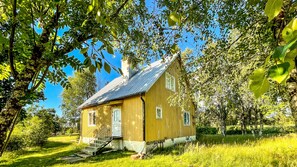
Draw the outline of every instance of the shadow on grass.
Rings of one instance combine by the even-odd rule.
[[[10,166],[19,167],[24,166],[22,167],[33,166],[39,167],[44,166],[51,166],[57,164],[62,163],[65,161],[60,159],[61,157],[73,154],[74,153],[78,151],[76,150],[68,150],[70,151],[57,152],[59,153],[49,155],[41,156],[33,156],[31,157],[18,159],[14,162],[10,164],[4,165],[0,165],[1,166],[6,167]]]
[[[129,157],[133,154],[135,154],[135,152],[123,151],[113,151],[115,152],[106,153],[102,154],[102,153],[96,156],[88,158],[84,161],[82,161],[89,164],[90,163],[96,163],[105,161],[109,160],[113,160],[121,158],[125,158]],[[118,165],[120,165],[119,163]]]
[[[23,156],[36,153],[40,152],[41,153],[45,151],[49,151],[55,149],[57,149],[69,146],[70,144],[71,146],[71,143],[67,143],[51,141],[49,141],[42,147],[35,147],[27,149],[17,150],[19,151],[15,151],[13,152],[17,155],[19,155]]]
[[[58,150],[68,146],[72,144],[73,143],[65,143],[61,142],[49,141],[45,146],[37,151],[27,150],[23,150],[22,153],[20,151],[20,157],[16,159],[16,160],[10,163],[6,160],[1,160],[0,162],[0,166],[3,167],[13,166],[14,167],[26,167],[35,166],[39,167],[44,166],[51,166],[59,164],[61,165],[64,164],[69,164],[67,161],[60,159],[63,157],[72,155],[80,151],[80,147],[75,147],[74,145],[73,149],[63,151],[52,154],[51,155],[51,150]],[[107,160],[111,160],[119,158],[123,158],[128,157],[135,153],[124,151],[116,151],[114,152],[107,153],[103,154],[100,154],[96,156],[85,159],[86,160],[76,162],[70,164],[84,163],[95,163],[102,162]],[[38,153],[43,154],[47,153],[50,155],[38,155]],[[36,155],[29,156],[33,153],[37,153]],[[28,157],[23,158],[21,157],[28,155]],[[8,164],[3,164],[6,163]]]
[[[52,148],[65,147],[70,145],[73,143],[59,142],[53,141],[49,141],[42,147],[45,148]]]
[[[279,136],[283,136],[283,134],[270,134],[268,135],[259,136],[247,135],[228,135],[224,137],[225,136],[219,135],[203,135],[198,137],[197,142],[199,142],[199,144],[212,145],[224,144],[229,145],[247,144],[253,142],[254,142],[267,138],[275,137]]]
[[[63,161],[58,159],[64,156],[70,155],[78,151],[74,146],[73,149],[60,152],[54,154],[50,154],[50,152],[54,150],[58,150],[71,145],[72,143],[59,142],[53,141],[49,141],[41,148],[42,147],[38,147],[30,148],[13,152],[16,156],[16,160],[13,162],[9,164],[0,164],[0,166],[50,166],[59,163],[63,162]],[[30,153],[31,154],[38,154],[39,153],[41,154],[48,153],[51,155],[32,155],[30,158]],[[9,163],[9,161],[5,160],[1,160],[0,163]],[[29,157],[25,158],[21,158],[24,156],[29,156]]]

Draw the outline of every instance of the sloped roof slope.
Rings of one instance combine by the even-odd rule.
[[[95,94],[78,107],[78,109],[86,108],[87,107],[94,106],[109,102],[109,101],[123,99],[123,98],[135,95],[142,93],[147,92],[166,70],[171,63],[176,59],[177,55],[178,54],[174,55],[171,59],[159,60],[149,65],[141,70],[140,70],[135,74],[128,80],[127,80],[122,76],[116,78],[109,83]]]

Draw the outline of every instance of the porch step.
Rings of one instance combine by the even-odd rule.
[[[78,152],[80,153],[76,153],[74,154],[82,158],[87,158],[92,156],[94,155],[87,154],[83,152]]]
[[[97,149],[89,147],[87,147],[82,150],[81,151],[92,156],[95,155],[96,151],[97,153]]]
[[[91,144],[87,147],[89,147],[98,148],[96,149],[100,148],[106,144],[106,142],[102,143],[89,143]]]

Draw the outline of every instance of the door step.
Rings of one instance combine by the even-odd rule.
[[[94,155],[87,154],[83,152],[78,152],[80,153],[76,153],[74,154],[82,158],[87,158],[92,156]]]

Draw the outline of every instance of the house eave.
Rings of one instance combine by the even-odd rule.
[[[126,98],[139,95],[146,93],[146,91],[143,91],[141,92],[136,93],[121,97],[116,98],[108,101],[104,101],[99,103],[95,103],[84,106],[78,108],[79,110],[83,110],[87,108],[93,107],[101,105],[114,105],[116,103],[118,104],[123,103],[119,101],[123,101]],[[117,101],[119,102],[115,102],[116,101]]]

